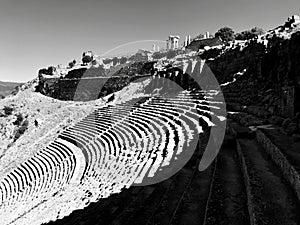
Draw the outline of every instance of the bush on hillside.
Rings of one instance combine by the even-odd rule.
[[[107,59],[103,59],[103,63],[106,64],[108,64],[112,62],[112,59],[108,58]]]
[[[18,126],[22,123],[23,119],[24,119],[22,114],[20,112],[17,116],[17,119],[12,123],[17,126]]]
[[[6,116],[12,115],[12,113],[14,109],[13,108],[9,106],[5,106],[3,109],[4,112]]]
[[[76,64],[76,60],[74,58],[74,60],[68,63],[69,68],[73,68]]]
[[[22,124],[16,131],[14,138],[14,141],[16,141],[21,135],[25,133],[25,132],[28,128],[28,124],[29,124],[28,120],[25,120]]]
[[[125,64],[127,62],[127,58],[126,57],[122,57],[120,60],[120,64]]]
[[[111,60],[113,60],[113,66],[115,66],[119,61],[120,60],[116,57],[115,57]]]

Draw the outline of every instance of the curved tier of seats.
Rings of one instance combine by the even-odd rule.
[[[0,216],[3,220],[2,224],[38,224],[66,216],[74,210],[83,208],[90,203],[109,196],[133,185],[145,185],[158,182],[180,169],[181,164],[171,171],[171,168],[183,160],[187,161],[193,153],[200,132],[203,132],[202,126],[212,126],[216,125],[210,119],[214,117],[221,120],[211,109],[219,110],[218,103],[208,96],[204,97],[205,93],[183,91],[174,95],[152,96],[142,99],[133,99],[127,102],[98,108],[75,125],[65,130],[47,147],[39,151],[31,158],[17,167],[0,181]],[[176,71],[172,78],[174,80],[181,71]]]

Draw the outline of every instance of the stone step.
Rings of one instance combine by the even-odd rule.
[[[285,180],[285,176],[273,161],[256,139],[238,139],[237,142],[238,150],[240,155],[243,159],[244,171],[246,167],[247,179],[249,180],[245,183],[249,186],[247,191],[248,199],[248,204],[249,214],[253,216],[253,224],[287,224],[294,225],[299,224],[300,218],[298,213],[300,209],[296,196],[288,182]]]
[[[230,97],[232,96],[228,97],[225,95],[224,98],[225,96],[225,100],[226,102],[241,103],[242,101],[241,97]]]
[[[245,138],[254,138],[256,133],[247,127],[243,126],[236,122],[233,122],[228,125],[229,127],[230,133],[233,137],[242,139]]]
[[[240,93],[238,92],[223,92],[224,96],[227,97],[240,97]]]
[[[299,201],[300,201],[300,143],[294,142],[293,137],[286,135],[282,134],[279,129],[274,127],[273,129],[265,129],[259,128],[256,132],[256,137],[259,143],[263,146],[265,150],[271,157],[274,162],[275,162],[291,185],[295,192]]]
[[[234,121],[239,123],[243,125],[243,126],[247,126],[247,127],[251,126],[255,126],[268,125],[269,123],[268,119],[260,118],[256,116],[246,112],[237,111],[233,111],[233,112],[228,113],[227,118],[230,119],[234,120]],[[236,109],[238,109],[237,107]]]
[[[212,184],[211,192],[209,200],[207,205],[206,218],[205,225],[226,224],[236,225],[243,224],[245,225],[250,224],[251,219],[249,219],[247,203],[247,196],[242,170],[241,171],[239,160],[237,156],[236,145],[235,140],[233,146],[225,145],[223,144],[217,157],[217,163]]]

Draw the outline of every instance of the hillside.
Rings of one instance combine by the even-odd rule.
[[[22,85],[22,83],[10,82],[4,82],[0,81],[0,99],[10,94],[11,94],[11,92],[15,90],[16,87]]]

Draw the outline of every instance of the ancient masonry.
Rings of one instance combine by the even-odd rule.
[[[153,44],[152,52],[159,52],[160,50],[160,49],[159,45]]]
[[[171,50],[170,49],[174,50],[179,48],[179,42],[180,36],[169,35],[168,40],[166,42],[167,46],[167,50]]]
[[[178,36],[170,35],[166,41],[167,50],[174,50],[179,48],[179,44],[180,36]],[[189,35],[185,36],[185,39],[182,47],[185,48],[191,44],[191,37],[192,36]],[[205,32],[205,34],[203,38],[203,40],[209,39],[210,38],[210,34],[209,32]],[[155,52],[156,51],[156,46],[154,43],[153,48],[153,52]]]
[[[185,37],[184,47],[188,46],[191,42],[191,36],[189,35]]]

